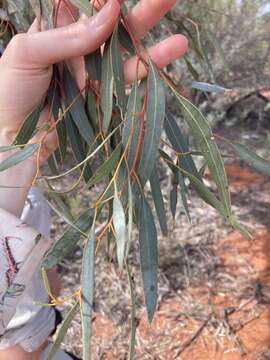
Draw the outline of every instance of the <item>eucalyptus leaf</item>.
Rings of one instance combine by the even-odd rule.
[[[88,145],[92,145],[95,139],[94,133],[89,121],[87,115],[85,111],[84,102],[75,82],[70,73],[66,66],[65,66],[63,75],[65,95],[65,104],[66,108],[70,108],[69,113],[71,114],[72,118],[78,129],[81,136],[86,142]]]
[[[83,360],[91,360],[91,348],[92,326],[92,314],[93,310],[94,290],[94,273],[95,251],[95,239],[96,241],[95,232],[95,228],[94,223],[89,233],[89,237],[86,244],[84,249],[82,271],[82,302],[81,309],[82,323],[83,345]]]
[[[127,99],[125,89],[125,83],[123,65],[118,34],[118,24],[115,29],[111,38],[110,45],[110,55],[113,73],[113,76],[115,84],[115,89],[117,101],[117,104],[121,112],[122,118],[124,117],[126,110],[127,103]]]
[[[87,187],[91,187],[100,181],[105,177],[109,175],[117,166],[121,153],[121,147],[119,144],[118,146],[112,153],[108,159],[98,168],[94,174],[89,180],[87,183]]]
[[[71,323],[79,309],[79,301],[76,301],[67,314],[65,318],[61,324],[61,326],[57,332],[57,334],[56,338],[47,355],[45,359],[48,360],[53,360],[55,359],[55,355],[59,349],[71,325]]]
[[[242,144],[233,142],[235,143],[231,143],[231,147],[232,146],[234,150],[241,159],[251,167],[258,171],[259,172],[267,176],[270,176],[270,161],[267,160],[259,156],[254,152]]]
[[[31,138],[37,126],[41,111],[42,107],[39,105],[27,116],[18,132],[14,141],[14,145],[27,144],[28,142]]]
[[[156,211],[160,225],[163,235],[166,236],[168,235],[168,231],[167,224],[165,207],[162,193],[161,191],[160,182],[157,171],[156,167],[155,167],[151,175],[150,179],[151,191],[155,206]]]
[[[143,142],[140,161],[138,171],[139,177],[141,181],[141,185],[144,186],[147,181],[150,177],[154,167],[156,159],[164,121],[165,115],[165,95],[164,86],[156,69],[153,63],[150,60],[149,65],[149,71],[147,84],[148,94],[147,100],[146,119]]]
[[[193,83],[192,81],[191,88],[194,89],[199,90],[205,92],[223,93],[227,91],[229,91],[229,89],[223,87],[215,84],[211,84],[207,83],[194,81]]]
[[[18,150],[14,153],[6,158],[1,162],[0,163],[0,172],[12,167],[18,164],[27,159],[31,156],[38,150],[39,146],[39,144],[28,144],[30,145],[26,145],[23,149]]]
[[[174,91],[175,96],[179,101],[189,127],[196,143],[202,153],[214,180],[217,186],[220,199],[222,201],[224,208],[225,216],[230,223],[232,220],[231,200],[229,190],[227,176],[224,167],[223,161],[213,135],[210,127],[207,121],[200,111],[188,100]]]
[[[88,16],[91,16],[92,14],[91,5],[89,1],[87,0],[70,0],[71,3],[76,7],[84,14]]]
[[[85,63],[88,74],[90,79],[95,81],[96,80],[100,81],[101,79],[101,75],[102,71],[101,66],[102,59],[101,50],[99,47],[98,49],[91,53],[86,56],[85,57]]]
[[[103,119],[102,128],[105,135],[106,135],[110,125],[112,115],[113,103],[113,84],[114,86],[113,77],[113,72],[111,58],[110,40],[108,40],[105,46],[102,61],[102,66],[101,89],[101,107],[103,114]]]
[[[117,188],[115,186],[115,191],[113,203],[113,223],[115,231],[115,235],[117,247],[117,257],[120,270],[120,272],[123,268],[125,254],[126,240],[126,225],[125,214],[123,206],[121,201],[118,196]]]
[[[68,254],[73,251],[79,241],[81,237],[81,233],[73,227],[69,227],[63,235],[54,244],[47,254],[44,260],[42,265],[45,269],[49,269],[53,267],[63,260]],[[91,228],[93,220],[93,214],[92,210],[86,210],[74,223],[75,227],[80,229],[81,231],[85,233]]]
[[[140,205],[139,218],[139,232],[140,254],[140,260],[144,291],[144,295],[147,311],[149,322],[151,322],[153,318],[156,309],[157,303],[157,286],[158,288],[157,279],[158,260],[157,241],[157,234],[154,220],[151,209],[147,201],[143,195]]]

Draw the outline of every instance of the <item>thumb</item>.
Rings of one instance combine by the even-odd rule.
[[[107,3],[96,15],[89,18],[84,16],[77,22],[64,27],[58,28],[36,33],[20,34],[15,36],[6,50],[5,55],[9,61],[18,65],[33,68],[33,67],[48,66],[66,59],[85,55],[92,52],[102,45],[111,34],[115,25],[119,14],[120,8],[119,4],[117,0],[109,0]]]

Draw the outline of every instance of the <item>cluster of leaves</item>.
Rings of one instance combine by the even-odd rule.
[[[81,290],[76,294],[77,300],[64,321],[48,358],[51,359],[61,342],[76,312],[80,309],[82,320],[84,359],[90,359],[91,318],[94,293],[94,259],[101,240],[107,235],[111,256],[116,256],[120,272],[126,270],[130,285],[132,304],[132,326],[130,346],[130,359],[134,357],[135,331],[135,305],[132,280],[128,266],[128,255],[132,234],[133,223],[138,226],[141,269],[145,300],[149,321],[153,319],[157,303],[158,286],[157,277],[158,264],[157,231],[152,208],[148,201],[152,197],[161,230],[164,235],[168,233],[165,208],[158,172],[157,164],[160,160],[170,168],[173,181],[170,195],[172,215],[175,216],[177,198],[181,196],[186,215],[190,218],[187,197],[191,188],[208,204],[216,209],[230,225],[248,234],[237,222],[233,215],[227,177],[224,169],[223,160],[210,127],[202,113],[178,91],[172,79],[156,68],[155,64],[142,58],[140,44],[134,40],[125,23],[125,19],[122,13],[117,25],[104,47],[85,57],[85,65],[88,76],[83,98],[67,66],[61,70],[55,65],[53,78],[46,100],[50,105],[55,122],[46,124],[48,133],[56,128],[60,148],[50,157],[48,162],[53,174],[45,178],[51,193],[55,210],[69,224],[69,228],[54,244],[44,259],[42,267],[47,270],[59,263],[73,250],[80,239],[84,238],[84,249]],[[65,206],[57,191],[53,190],[53,182],[74,172],[79,173],[79,178],[69,191],[75,191],[82,181],[87,189],[103,183],[103,188],[92,208],[83,213],[75,220]],[[33,1],[29,2],[8,1],[2,3],[2,10],[6,13],[1,26],[10,32],[9,37],[18,31],[26,30],[32,15],[31,6],[43,16],[49,27],[53,24],[53,8],[50,1]],[[16,150],[0,164],[0,172],[15,165],[39,150],[43,143],[27,144],[37,130],[37,123],[44,104],[40,104],[25,120],[12,146],[0,147],[0,151]],[[125,85],[122,62],[123,48],[127,56],[137,54],[139,59],[148,69],[148,77],[142,81],[136,80],[128,90]],[[227,142],[242,159],[266,175],[270,175],[269,161],[261,158],[240,144]],[[166,91],[176,98],[183,120],[187,125],[196,150],[190,149],[189,140],[182,131],[176,118],[166,102]],[[59,173],[59,167],[66,162],[67,148],[72,149],[76,164],[64,172]],[[73,4],[91,17],[91,9],[87,0],[72,0]],[[205,168],[209,169],[217,191],[213,191],[204,184],[203,177]],[[225,91],[216,85],[196,82],[194,87],[203,91]],[[109,214],[106,223],[101,230],[96,231],[96,224],[103,214]],[[198,170],[194,160],[197,155],[204,158],[204,166]],[[151,196],[145,187],[150,182]],[[3,45],[9,39],[3,35]],[[51,295],[53,305],[58,303]],[[43,271],[49,294],[48,283]]]

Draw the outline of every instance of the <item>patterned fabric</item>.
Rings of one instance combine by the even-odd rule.
[[[38,188],[33,188],[29,193],[21,220],[6,212],[0,208],[0,349],[6,349],[14,345],[19,344],[28,352],[32,352],[42,345],[54,328],[55,316],[55,311],[51,308],[38,306],[33,302],[48,303],[48,297],[44,287],[42,279],[37,271],[44,255],[49,247],[50,211],[45,199]]]

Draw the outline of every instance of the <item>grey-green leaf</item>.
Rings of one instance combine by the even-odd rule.
[[[88,145],[92,145],[95,139],[94,133],[87,116],[84,105],[84,102],[75,82],[66,66],[64,70],[63,76],[65,95],[65,105],[67,109],[70,105],[71,106],[69,111],[82,137]]]
[[[100,48],[95,51],[89,54],[85,57],[85,63],[88,74],[90,79],[95,81],[96,80],[100,81],[101,79],[101,75],[102,71],[101,66],[102,61],[102,57]]]
[[[189,153],[189,149],[188,144],[181,130],[171,112],[167,108],[166,112],[166,116],[164,124],[164,128],[167,136],[172,146],[177,153],[187,154],[185,155],[179,155],[179,160],[183,168],[187,171],[191,173],[195,176],[200,179],[200,176],[198,172],[195,164],[192,157]]]
[[[43,262],[42,266],[46,269],[52,268],[65,258],[76,246],[80,239],[81,233],[73,227],[69,227],[59,240],[55,242],[51,249],[50,249]],[[93,218],[92,210],[88,210],[82,214],[74,223],[75,227],[79,228],[83,233],[87,232],[90,228],[92,224]]]
[[[113,72],[110,53],[110,41],[107,41],[104,50],[102,61],[102,66],[101,89],[101,107],[103,114],[103,119],[102,128],[105,135],[109,128],[111,120],[112,115],[113,103]]]
[[[27,145],[22,149],[18,150],[14,153],[5,159],[1,162],[0,163],[0,172],[12,167],[20,163],[28,158],[32,155],[38,150],[39,146],[39,144],[29,144],[31,145]]]
[[[125,214],[123,206],[121,201],[118,196],[117,191],[116,189],[115,191],[113,203],[113,223],[115,231],[116,242],[117,246],[117,257],[120,270],[124,269],[123,268],[125,254],[126,240],[126,225]]]
[[[132,40],[128,32],[122,23],[119,23],[119,32],[118,34],[119,38],[119,42],[121,43],[122,47],[126,49],[130,54],[134,55],[135,53],[135,48],[133,44]]]
[[[82,307],[81,311],[82,317],[82,323],[83,345],[83,360],[91,360],[91,347],[92,325],[92,313],[93,309],[94,289],[94,280],[95,240],[95,226],[93,225],[90,231],[88,239],[84,249],[83,261],[82,270]]]
[[[71,3],[80,10],[80,11],[88,16],[90,16],[92,15],[92,11],[90,6],[91,6],[90,2],[87,0],[70,0]]]
[[[127,103],[127,99],[125,89],[125,83],[123,65],[118,34],[118,24],[113,33],[110,44],[110,54],[114,80],[115,84],[115,89],[117,101],[117,104],[121,112],[122,118],[124,117],[126,110]]]
[[[206,83],[202,82],[200,82],[194,81],[193,83],[192,81],[191,88],[194,89],[199,90],[205,92],[223,93],[224,92],[225,92],[230,90],[219,85]]]
[[[36,128],[39,118],[41,111],[41,106],[39,105],[27,116],[20,129],[14,141],[15,146],[16,145],[23,144],[27,144],[27,143],[31,138]]]
[[[71,323],[75,316],[79,308],[79,301],[77,301],[72,307],[67,314],[61,325],[61,326],[57,333],[57,336],[46,357],[46,360],[51,360],[55,359],[55,355],[60,347],[70,327]]]
[[[162,232],[164,236],[167,236],[168,232],[167,224],[165,207],[162,193],[161,191],[160,182],[157,171],[156,167],[155,167],[151,175],[150,179],[151,191],[155,206],[156,211],[160,225]]]
[[[117,146],[108,159],[99,167],[95,173],[90,179],[87,184],[87,187],[91,187],[100,181],[105,177],[109,175],[116,167],[118,163],[121,153],[121,146]]]
[[[163,127],[164,120],[165,116],[165,95],[164,86],[156,69],[153,63],[150,60],[149,64],[149,68],[148,81],[147,85],[148,93],[146,115],[146,120],[143,144],[142,146],[141,157],[138,170],[139,177],[141,181],[143,187],[147,181],[150,177],[153,170],[156,159],[159,144]]]
[[[267,176],[270,176],[270,161],[267,160],[259,156],[254,152],[247,147],[242,144],[238,143],[231,143],[231,147],[232,146],[234,150],[241,159],[251,167],[258,171],[259,172]]]
[[[213,135],[210,127],[207,121],[200,111],[192,103],[182,96],[174,91],[175,95],[180,103],[187,122],[198,147],[202,152],[207,163],[208,167],[217,186],[220,199],[223,204],[226,218],[231,222],[232,220],[231,200],[229,190],[227,176],[224,167],[223,161]]]
[[[157,280],[158,258],[157,243],[157,234],[153,216],[151,209],[146,199],[142,196],[139,212],[139,232],[140,254],[140,260],[144,291],[144,295],[147,311],[149,322],[151,322],[153,318],[156,309],[157,303],[157,289],[158,285]]]

